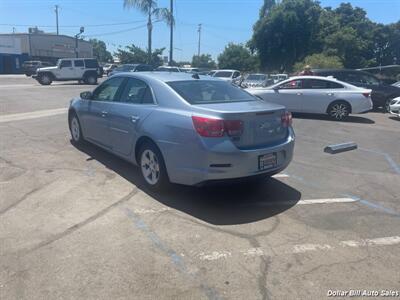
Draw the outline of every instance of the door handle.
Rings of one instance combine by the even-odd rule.
[[[333,96],[335,94],[333,93],[327,93],[328,96]]]
[[[139,116],[131,116],[130,118],[132,123],[136,123],[140,118]]]
[[[303,93],[299,92],[296,94],[299,96],[303,95]]]
[[[102,117],[106,117],[108,114],[108,112],[106,111],[102,111],[101,114]]]

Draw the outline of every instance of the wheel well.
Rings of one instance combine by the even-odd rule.
[[[91,75],[96,77],[97,79],[97,73],[94,71],[86,71],[83,75],[83,77],[87,77]]]
[[[55,77],[53,73],[49,72],[41,72],[37,75],[39,76],[44,75],[48,75],[53,81]]]
[[[332,102],[328,105],[326,113],[329,113],[329,111],[332,105],[336,104],[337,103],[346,103],[350,108],[349,114],[350,113],[352,113],[352,107],[350,103],[348,101],[339,99],[340,100],[336,100]]]
[[[141,136],[136,143],[135,148],[135,159],[138,164],[139,164],[138,155],[139,155],[139,151],[142,145],[146,143],[150,143],[154,145],[159,149],[159,148],[155,142],[150,138],[146,136]]]
[[[71,108],[68,110],[68,125],[70,128],[70,122],[73,115],[77,115],[75,109]]]

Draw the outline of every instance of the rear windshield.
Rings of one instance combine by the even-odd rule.
[[[228,102],[236,102],[253,101],[257,101],[257,99],[248,93],[237,87],[229,83],[221,81],[201,80],[192,80],[188,81],[182,81],[166,82],[171,87],[182,97],[191,104],[223,103]]]
[[[222,72],[217,72],[214,74],[214,78],[215,77],[230,78],[232,76],[233,72],[226,71],[220,71]]]

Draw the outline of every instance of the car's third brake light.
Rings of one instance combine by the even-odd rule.
[[[281,117],[281,120],[282,124],[284,127],[288,127],[292,125],[292,114],[290,112],[286,111],[285,112]]]
[[[192,120],[195,128],[198,134],[204,137],[222,137],[224,134],[224,124],[223,120],[194,116],[192,116]]]

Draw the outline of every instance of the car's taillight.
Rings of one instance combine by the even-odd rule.
[[[363,93],[361,94],[367,98],[368,98],[372,95],[369,93]]]
[[[292,125],[292,114],[290,112],[286,111],[281,117],[281,122],[284,127],[288,127]]]
[[[195,128],[198,134],[204,137],[222,137],[224,134],[224,121],[220,119],[205,118],[205,117],[192,116],[192,120]]]
[[[192,116],[192,120],[195,128],[198,134],[204,137],[222,137],[226,131],[228,136],[234,136],[236,137],[241,135],[243,131],[243,122],[239,120],[225,120],[209,118],[196,116]]]
[[[243,130],[243,122],[239,120],[225,120],[224,122],[224,126],[226,133],[230,136],[239,136],[242,134]]]

